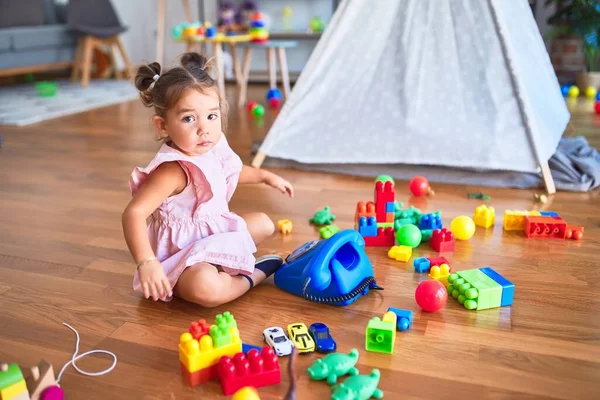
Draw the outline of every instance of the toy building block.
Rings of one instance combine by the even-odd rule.
[[[377,222],[377,227],[380,228],[394,228],[394,223],[392,222]]]
[[[218,364],[191,372],[187,368],[184,363],[180,362],[180,368],[182,376],[184,380],[190,387],[194,387],[201,384],[218,378]]]
[[[265,345],[259,353],[257,350],[251,350],[246,354],[241,352],[233,356],[233,358],[226,356],[221,358],[218,364],[218,371],[219,379],[224,395],[231,395],[243,387],[248,386],[252,386],[256,388],[280,383],[281,378],[280,369],[278,358],[271,347]]]
[[[253,349],[256,349],[257,351],[261,351],[262,347],[248,344],[242,343],[242,352],[246,353]]]
[[[317,211],[314,215],[309,221],[311,223],[315,225],[327,225],[331,224],[333,220],[337,217],[330,212],[330,210],[329,206],[327,206],[322,210]]]
[[[386,205],[390,202],[394,203],[395,199],[394,185],[392,181],[383,182],[381,181],[377,181],[375,187],[375,193],[374,198],[375,200],[376,218],[378,222],[386,222]]]
[[[373,369],[370,375],[357,375],[349,377],[343,382],[333,387],[332,392],[331,399],[336,400],[346,399],[347,400],[367,400],[371,398],[382,399],[385,394],[377,387],[380,380],[380,371],[377,369]]]
[[[505,210],[504,215],[503,226],[504,230],[509,231],[518,230],[523,231],[525,228],[525,216],[538,216],[542,215],[537,211],[517,210]]]
[[[370,201],[365,204],[364,202],[358,202],[357,205],[355,216],[355,222],[359,222],[357,221],[362,217],[366,217],[367,219],[370,217],[376,217],[375,207],[375,203],[371,201]]]
[[[559,214],[557,212],[549,211],[540,211],[541,216],[558,217],[559,217]]]
[[[473,220],[476,226],[479,226],[487,229],[488,228],[494,225],[495,219],[495,211],[494,207],[489,207],[486,205],[481,205],[475,208]]]
[[[377,223],[375,217],[372,216],[367,218],[363,216],[359,218],[358,225],[358,230],[361,235],[365,237],[370,236],[374,237],[377,236]]]
[[[247,386],[240,389],[234,393],[231,399],[232,400],[261,400],[259,395],[257,391],[254,387],[248,386]]]
[[[395,216],[394,212],[387,212],[386,214],[386,218],[385,222],[393,224],[395,220]]]
[[[443,264],[439,266],[432,266],[429,271],[429,278],[436,280],[440,282],[445,286],[448,286],[448,277],[451,271],[451,267],[447,264]]]
[[[429,244],[432,249],[438,252],[450,252],[454,251],[454,237],[451,231],[444,228],[440,230],[434,230],[431,237]]]
[[[386,213],[394,213],[395,211],[395,203],[393,202],[389,202],[387,203],[386,204]]]
[[[524,228],[525,235],[529,238],[547,238],[566,239],[567,224],[564,220],[551,217],[533,216],[525,216],[525,230]]]
[[[416,272],[421,273],[428,272],[430,268],[430,261],[426,258],[424,257],[414,258],[413,264],[415,271]]]
[[[426,230],[421,230],[421,235],[422,237],[421,242],[429,242],[431,238],[433,231],[432,229],[424,229]]]
[[[478,269],[472,269],[451,274],[448,278],[449,286],[447,287],[448,293],[467,309],[472,310],[482,310],[501,306],[502,290],[502,286],[495,281],[483,272]]]
[[[336,353],[331,353],[323,358],[315,360],[307,370],[310,379],[315,380],[326,380],[329,385],[334,385],[337,381],[338,378],[348,374],[352,376],[358,375],[358,371],[355,367],[359,357],[359,353],[357,349],[351,349],[350,354]]]
[[[202,336],[209,334],[210,326],[206,321],[205,319],[200,319],[200,320],[196,322],[192,322],[190,325],[189,332],[195,340],[199,340]]]
[[[340,232],[340,228],[336,225],[332,224],[333,225],[328,225],[323,227],[319,229],[320,236],[324,239],[328,239],[337,233]]]
[[[377,232],[377,236],[371,236],[363,237],[366,246],[390,247],[394,245],[395,241],[395,233],[393,228],[378,228]]]
[[[408,310],[400,309],[392,307],[388,307],[388,312],[392,312],[396,315],[397,319],[397,330],[401,331],[405,331],[411,327],[412,323],[413,314],[412,310]]]
[[[42,392],[49,387],[56,385],[55,377],[52,365],[42,359],[37,366],[31,367],[29,373],[25,378],[27,389],[32,400],[40,400]]]
[[[407,207],[409,208],[397,210],[395,213],[395,220],[406,220],[411,221],[407,223],[409,223],[414,225],[418,225],[422,216],[422,211],[417,208],[413,206]]]
[[[447,264],[450,265],[449,261],[444,257],[434,257],[436,258],[431,257],[429,258],[427,258],[430,263],[431,266],[439,266],[443,264]]]
[[[439,213],[431,213],[427,214],[423,214],[421,218],[418,226],[420,230],[430,229],[433,230],[438,229],[442,229],[442,222],[441,217]]]
[[[365,342],[365,349],[368,351],[386,353],[390,354],[393,353],[395,341],[395,324],[389,321],[383,321],[378,317],[373,317],[369,322],[366,329]]]
[[[217,314],[215,318],[215,324],[220,327],[223,328],[237,328],[237,323],[234,317],[229,311],[226,311],[222,314]]]
[[[401,227],[405,225],[413,224],[414,226],[413,219],[407,218],[403,218],[405,219],[396,219],[394,222],[394,229],[397,230]]]
[[[0,400],[28,400],[30,399],[26,383],[20,368],[16,363],[0,363]]]
[[[397,324],[397,317],[395,313],[391,311],[388,311],[383,315],[382,320],[384,322],[390,322],[392,323],[395,328]]]
[[[566,239],[581,240],[583,237],[584,229],[585,228],[581,226],[567,225],[566,237],[564,238]]]
[[[394,259],[397,261],[409,262],[408,261],[412,255],[412,249],[410,246],[406,246],[400,245],[402,246],[393,246],[388,252],[388,257]]]
[[[514,294],[514,284],[505,278],[490,267],[484,267],[479,270],[487,275],[497,283],[502,286],[501,306],[507,306],[513,304]]]
[[[291,221],[288,219],[284,219],[282,220],[278,220],[277,224],[279,231],[283,234],[288,234],[292,232],[293,225]]]

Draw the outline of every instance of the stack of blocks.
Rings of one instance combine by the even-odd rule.
[[[254,349],[250,350],[247,355],[243,353],[238,353],[232,358],[225,356],[221,358],[218,364],[218,371],[219,379],[224,395],[229,395],[233,394],[240,389],[247,386],[259,387],[276,384],[280,383],[280,369],[277,356],[271,347],[266,346],[260,352]]]
[[[369,321],[366,329],[365,342],[365,347],[366,351],[385,353],[389,354],[393,353],[395,341],[395,333],[397,322],[397,317],[395,313],[391,311],[387,311],[381,320],[379,317],[374,317]]]
[[[448,293],[467,309],[472,310],[481,310],[498,307],[512,305],[514,296],[514,284],[489,267],[456,272],[449,276],[447,289]]]
[[[584,227],[579,226],[570,225],[555,212],[544,212],[520,210],[505,210],[503,225],[505,231],[511,231],[515,230],[524,231],[526,238],[561,239],[568,239],[579,240],[583,238]]]
[[[415,272],[422,273],[429,272],[432,267],[438,266],[441,268],[442,265],[447,265],[450,272],[451,270],[448,260],[444,257],[428,258],[422,257],[414,259],[413,264]]]
[[[374,202],[358,202],[355,217],[355,221],[357,225],[357,229],[364,239],[366,246],[393,246],[395,242],[394,228],[395,208],[395,200],[394,185],[392,181],[383,182],[377,181],[375,187]]]
[[[542,216],[538,211],[516,210],[505,210],[504,215],[503,226],[504,230],[508,231],[512,231],[516,230],[523,231],[525,228],[525,216]]]
[[[0,400],[29,400],[30,398],[28,390],[22,372],[18,365],[14,363],[6,364],[8,363],[0,363]]]

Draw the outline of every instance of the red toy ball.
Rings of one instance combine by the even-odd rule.
[[[600,101],[597,101],[595,104],[594,109],[596,114],[600,114]]]
[[[428,180],[424,177],[420,176],[416,176],[411,179],[409,183],[409,188],[414,196],[424,196],[430,194],[432,191],[429,184]]]
[[[249,101],[247,105],[247,109],[248,111],[252,111],[255,106],[258,105],[258,102],[254,101]]]
[[[272,98],[268,100],[270,108],[273,109],[275,109],[279,108],[280,104],[281,104],[281,100],[278,98]]]
[[[427,312],[435,312],[441,309],[446,304],[448,296],[447,290],[441,282],[434,280],[428,280],[420,283],[415,292],[415,299],[420,308]]]

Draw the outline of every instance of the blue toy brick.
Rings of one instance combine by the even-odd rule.
[[[548,216],[553,217],[557,217],[560,215],[556,212],[550,211],[540,211],[541,216]]]
[[[376,219],[373,215],[367,219],[365,216],[359,218],[358,230],[362,237],[368,237],[377,236],[377,223]]]
[[[395,210],[395,203],[393,202],[387,202],[386,205],[386,213],[389,212],[394,212]]]
[[[397,329],[401,331],[407,330],[412,324],[413,313],[412,310],[408,310],[400,309],[392,307],[389,307],[387,311],[393,312],[397,317]]]
[[[259,20],[255,21],[252,21],[250,24],[251,27],[254,28],[263,28],[265,27],[265,23],[263,21]]]
[[[422,216],[419,222],[419,229],[424,230],[432,229],[433,230],[438,229],[442,229],[442,221],[440,215],[436,213],[430,213]]]
[[[413,264],[415,271],[416,272],[420,273],[424,273],[429,271],[431,265],[430,261],[426,258],[425,257],[421,257],[419,258],[415,258]]]
[[[497,283],[502,286],[501,306],[512,305],[514,296],[514,284],[502,276],[490,267],[484,267],[479,269],[481,271]]]
[[[255,349],[261,352],[261,347],[247,344],[243,343],[242,344],[242,352],[245,353],[249,352],[251,349]]]

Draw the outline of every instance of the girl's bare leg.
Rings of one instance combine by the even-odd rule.
[[[273,222],[265,213],[257,212],[250,213],[241,215],[246,222],[249,231],[256,245],[263,241],[274,233],[275,227]]]

